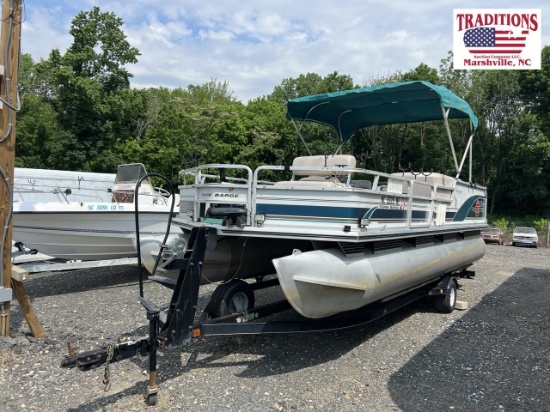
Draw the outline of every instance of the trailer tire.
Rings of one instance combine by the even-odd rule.
[[[235,279],[227,283],[220,284],[215,290],[209,304],[209,311],[212,318],[215,318],[245,311],[254,307],[255,302],[254,293],[249,284],[244,281]]]
[[[450,282],[450,283],[447,291],[445,295],[441,296],[435,296],[435,306],[438,311],[444,313],[450,313],[454,311],[457,299],[457,284],[455,280]]]

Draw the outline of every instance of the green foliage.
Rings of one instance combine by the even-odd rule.
[[[504,233],[510,232],[513,225],[514,224],[507,219],[509,218],[503,217],[495,217],[489,216],[488,221],[491,226],[500,228]]]
[[[500,216],[490,215],[488,219],[490,225],[492,226],[501,228],[505,233],[511,233],[516,227],[523,226],[534,227],[537,232],[543,232],[547,230],[550,219],[545,218],[541,218],[533,215],[517,216]]]
[[[123,65],[137,63],[137,58],[139,51],[128,43],[125,35],[121,28],[124,22],[113,13],[102,13],[98,7],[94,7],[90,12],[81,12],[73,19],[70,33],[75,39],[63,57],[63,64],[69,67],[74,76],[98,80],[103,90],[108,93],[125,88],[130,88],[129,80],[132,76]]]
[[[539,218],[541,219],[537,219],[533,220],[533,225],[537,231],[538,232],[542,232],[547,230],[549,224],[549,220],[544,218]]]
[[[275,86],[273,93],[267,97],[278,100],[283,103],[295,98],[303,96],[347,90],[359,87],[354,85],[352,78],[348,75],[340,75],[336,71],[324,77],[314,73],[308,73],[305,75],[301,75],[297,78],[287,78],[283,80],[280,86]]]
[[[17,129],[16,150],[15,164],[19,167],[42,168],[48,167],[51,141],[59,134],[59,125],[56,120],[56,114],[54,109],[49,103],[39,96],[30,94],[26,96],[21,110],[18,115]]]
[[[520,91],[523,101],[527,104],[527,108],[533,113],[535,113],[540,120],[546,133],[550,133],[550,46],[545,46],[541,53],[541,70],[530,70],[520,71],[518,75],[519,79]]]
[[[61,131],[48,137],[45,145],[49,150],[46,162],[47,167],[58,169],[104,171],[112,172],[118,161],[112,149],[118,139],[127,139],[133,136],[143,109],[143,100],[139,96],[140,92],[129,90],[129,79],[131,75],[124,66],[136,62],[139,51],[129,45],[121,28],[123,22],[112,13],[102,13],[97,6],[90,11],[79,13],[72,22],[70,33],[74,36],[74,41],[63,56],[55,49],[50,54],[50,58],[35,65],[27,60],[25,64],[29,69],[27,79],[23,84],[27,93],[33,92],[37,95],[42,95],[55,111],[55,120]]]
[[[430,82],[434,84],[439,84],[440,82],[439,73],[438,75],[437,69],[430,67],[423,63],[422,63],[414,69],[402,75],[401,81],[410,81],[421,80]]]

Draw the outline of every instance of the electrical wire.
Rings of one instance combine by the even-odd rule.
[[[14,107],[11,102],[11,94],[10,92],[11,82],[7,68],[7,64],[9,61],[9,51],[14,22],[14,0],[10,0],[10,14],[6,45],[4,53],[4,67],[5,69],[4,76],[6,95],[6,99],[0,98],[0,101],[8,107],[8,126],[4,134],[0,139],[0,143],[5,142],[10,137],[13,127],[13,111],[19,111],[21,107],[19,95],[17,90],[17,107]],[[18,74],[21,63],[21,57],[19,52],[18,61],[18,68],[17,72]],[[19,42],[19,48],[21,43],[21,38],[19,35],[18,42]],[[17,84],[20,79],[16,79]]]

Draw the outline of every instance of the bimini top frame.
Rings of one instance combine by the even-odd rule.
[[[326,125],[334,128],[340,141],[340,147],[349,140],[354,132],[362,128],[377,125],[409,123],[438,120],[444,120],[453,156],[457,179],[459,177],[467,154],[470,153],[470,165],[473,135],[478,125],[478,120],[467,102],[443,86],[438,86],[425,81],[410,81],[383,85],[304,97],[293,99],[287,103],[287,118],[292,120],[301,139],[305,142],[300,132],[302,128],[297,126],[296,121],[303,122],[309,121]],[[469,119],[472,131],[464,155],[459,165],[448,123],[448,119]]]

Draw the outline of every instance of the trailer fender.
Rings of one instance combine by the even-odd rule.
[[[443,277],[439,283],[427,293],[431,296],[437,296],[446,295],[452,287],[458,288],[458,283],[456,277],[451,275],[448,275]]]

